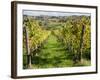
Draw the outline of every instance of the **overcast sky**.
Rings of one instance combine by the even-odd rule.
[[[81,15],[90,16],[90,13],[83,13],[71,12],[60,12],[48,11],[36,11],[28,10],[24,10],[23,13],[24,15],[35,16],[45,15],[52,16],[70,16],[75,15],[80,16]]]

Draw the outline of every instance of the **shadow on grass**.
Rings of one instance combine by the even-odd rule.
[[[32,64],[36,65],[37,66],[39,67],[37,68],[49,68],[54,67],[52,68],[57,67],[61,67],[72,66],[72,61],[70,60],[68,60],[64,57],[59,57],[61,58],[54,56],[56,57],[50,58],[43,58],[36,56],[32,58]]]

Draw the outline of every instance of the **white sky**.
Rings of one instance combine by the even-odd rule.
[[[52,11],[36,11],[32,10],[34,11],[30,10],[23,10],[23,14],[25,15],[36,16],[44,15],[53,16],[70,16],[75,15],[80,16],[81,15],[90,16],[92,14],[88,13],[80,13],[78,12],[79,13],[75,12],[71,13],[73,12],[62,12],[54,11],[56,12]]]

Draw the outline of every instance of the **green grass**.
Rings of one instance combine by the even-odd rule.
[[[61,67],[59,68],[63,67],[67,67],[80,66],[89,66],[90,65],[90,61],[88,61],[84,60],[84,63],[80,64],[82,63],[73,64],[73,60],[69,57],[72,56],[70,54],[72,53],[67,53],[69,52],[65,49],[64,44],[63,46],[61,42],[57,40],[57,36],[56,38],[52,33],[48,38],[46,42],[38,53],[38,55],[33,57],[32,58],[32,68],[35,68],[33,69],[38,68],[54,68]]]

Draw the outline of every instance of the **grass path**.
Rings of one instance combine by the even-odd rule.
[[[44,45],[42,49],[40,50],[39,55],[34,58],[33,57],[33,61],[35,61],[35,64],[33,64],[34,68],[48,68],[61,67],[72,66],[73,62],[73,61],[68,59],[68,55],[67,52],[61,42],[58,41],[56,37],[52,34],[51,34]]]

